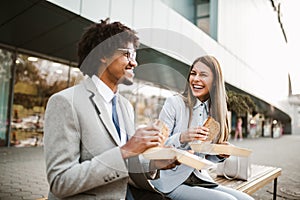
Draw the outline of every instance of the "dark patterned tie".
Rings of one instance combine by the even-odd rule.
[[[112,100],[112,119],[118,133],[120,139],[121,139],[120,130],[119,122],[117,113],[116,108],[116,96],[114,96]]]

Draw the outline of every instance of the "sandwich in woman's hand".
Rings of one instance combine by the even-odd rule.
[[[220,131],[220,126],[219,122],[218,122],[213,118],[209,116],[204,123],[203,126],[208,128],[209,130],[209,135],[207,137],[206,141],[212,141],[216,138]]]

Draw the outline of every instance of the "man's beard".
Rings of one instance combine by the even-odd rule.
[[[125,76],[124,76],[120,78],[119,81],[120,84],[128,85],[132,85],[133,83],[133,79],[131,78],[129,78]]]
[[[119,83],[122,84],[127,85],[131,85],[133,84],[134,72],[131,70],[126,70],[124,75],[119,79]]]

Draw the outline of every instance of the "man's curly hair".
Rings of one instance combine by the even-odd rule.
[[[98,59],[112,56],[118,48],[125,48],[128,43],[133,43],[136,49],[139,44],[139,39],[136,32],[123,24],[119,22],[115,22],[111,23],[109,22],[109,18],[105,19],[107,20],[103,20],[99,23],[95,23],[88,27],[83,34],[80,39],[77,46],[78,48],[77,52],[78,56],[78,66],[80,67],[84,60],[92,51],[96,51]],[[92,74],[96,74],[98,69],[93,69]],[[88,73],[84,71],[82,72],[91,75],[91,68]]]

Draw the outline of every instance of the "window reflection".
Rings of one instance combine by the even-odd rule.
[[[44,114],[47,102],[51,95],[75,84],[79,82],[83,79],[82,73],[76,68],[47,60],[23,54],[18,54],[16,61],[16,73],[14,89],[13,109],[11,128],[12,128],[11,135],[11,145],[19,146],[38,146],[43,145],[42,136],[43,136]]]

